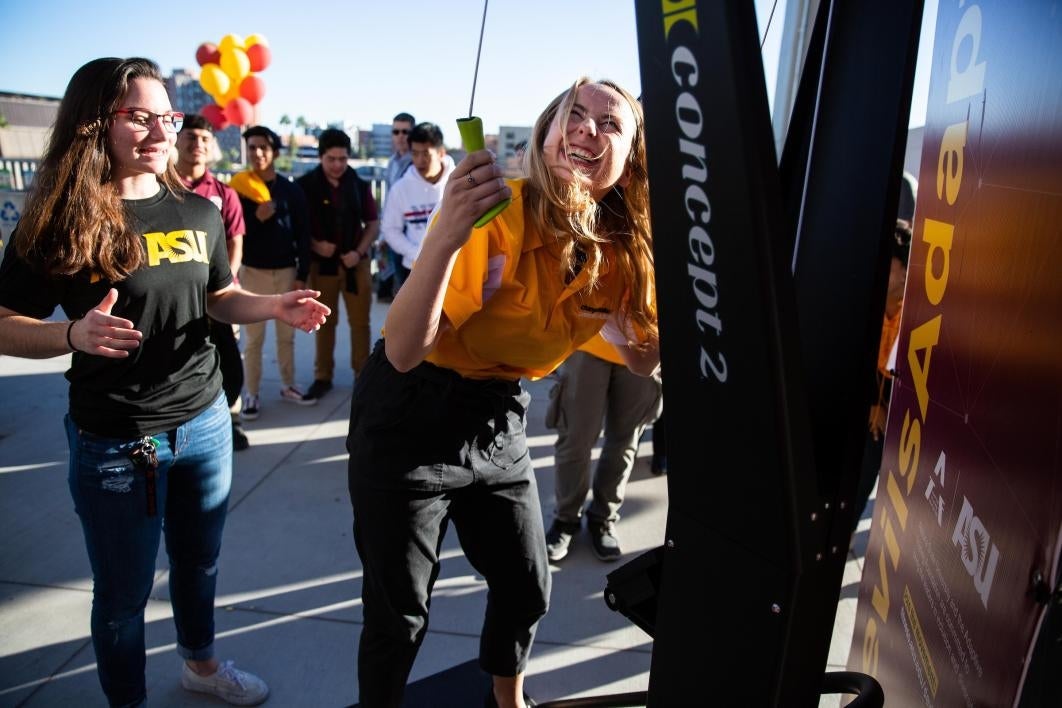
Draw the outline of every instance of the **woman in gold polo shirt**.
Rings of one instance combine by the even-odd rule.
[[[451,520],[468,559],[487,580],[489,592],[480,648],[480,664],[493,678],[493,697],[499,706],[524,706],[523,675],[537,624],[548,608],[550,579],[539,500],[525,434],[525,415],[530,398],[519,379],[545,377],[578,347],[600,331],[618,350],[631,371],[650,376],[659,362],[642,110],[634,97],[613,82],[581,79],[551,102],[533,126],[527,180],[505,180],[489,151],[472,152],[455,168],[412,274],[389,309],[383,337],[356,383],[347,442],[355,540],[364,569],[362,596],[364,619],[359,652],[360,701],[363,706],[397,706],[426,628],[431,590],[439,570],[439,545]],[[513,203],[483,228],[473,228],[478,216],[507,196]]]

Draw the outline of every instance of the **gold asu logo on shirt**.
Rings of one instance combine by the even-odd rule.
[[[157,232],[144,234],[147,250],[149,267],[159,266],[163,259],[175,264],[191,261],[209,263],[209,257],[206,242],[206,231],[194,231],[185,229],[172,231],[167,233]]]

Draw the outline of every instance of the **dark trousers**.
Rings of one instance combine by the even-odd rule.
[[[439,552],[448,526],[452,521],[468,561],[488,582],[487,604],[480,645],[480,666],[491,675],[513,676],[525,670],[538,621],[547,612],[550,582],[539,499],[524,428],[529,395],[515,382],[470,380],[426,363],[403,375],[390,366],[379,342],[355,386],[347,448],[350,453],[348,479],[354,514],[354,537],[364,570],[362,594],[364,623],[359,646],[358,669],[361,705],[366,708],[400,706],[406,680],[426,630],[431,592],[440,570]]]
[[[244,376],[242,360],[232,325],[209,318],[209,324],[210,340],[218,351],[222,378],[222,386],[229,408],[238,400],[244,384]]]
[[[652,449],[652,465],[655,467],[666,467],[667,452],[665,418],[663,411],[661,413],[653,424],[651,435]]]

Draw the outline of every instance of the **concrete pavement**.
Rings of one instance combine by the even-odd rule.
[[[347,706],[356,698],[356,649],[361,623],[360,593],[361,567],[353,546],[344,443],[353,381],[348,367],[349,338],[340,314],[335,388],[311,408],[281,402],[270,327],[264,356],[261,417],[245,425],[252,447],[236,455],[230,507],[220,562],[216,619],[218,655],[262,676],[271,686],[270,706]],[[103,706],[89,633],[91,577],[80,528],[67,487],[67,446],[61,422],[66,407],[68,356],[39,362],[0,356],[0,536],[0,706]],[[555,565],[551,610],[541,624],[528,673],[527,691],[538,700],[646,690],[653,640],[624,617],[608,609],[602,598],[606,574],[618,566],[596,561],[583,534],[567,559]],[[486,584],[467,563],[451,531],[444,545],[442,570],[434,595],[430,628],[409,680],[414,681],[476,658]],[[155,585],[147,610],[147,680],[150,706],[222,705],[219,700],[180,689],[164,552],[159,553]],[[648,470],[649,443],[643,443],[618,528],[627,560],[662,543],[666,515],[666,478],[652,478]],[[529,439],[547,525],[553,508],[553,433],[542,424],[551,379],[530,383]],[[850,554],[828,670],[842,669],[847,657],[866,536],[864,529]],[[312,379],[313,335],[296,334],[297,379],[305,388]],[[382,326],[387,306],[376,304],[373,313],[374,330]],[[837,698],[825,698],[821,705],[838,705]]]

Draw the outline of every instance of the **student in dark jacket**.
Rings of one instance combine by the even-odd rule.
[[[243,289],[260,294],[273,294],[304,286],[308,275],[310,259],[309,223],[305,199],[301,189],[286,177],[277,173],[273,164],[282,147],[279,136],[267,127],[254,126],[244,131],[250,169],[233,176],[230,184],[240,195],[246,223],[243,258],[240,279]],[[252,420],[258,417],[260,404],[261,356],[265,333],[265,323],[248,326],[244,357],[245,384],[247,392],[243,405],[243,418]],[[309,398],[295,385],[294,330],[278,321],[275,326],[277,358],[282,387],[280,393],[281,400],[303,405],[312,405],[317,401]]]
[[[326,129],[319,137],[318,149],[321,165],[297,180],[305,195],[309,210],[311,234],[309,284],[321,292],[320,300],[335,311],[342,296],[351,333],[351,366],[355,374],[359,374],[370,354],[370,312],[372,301],[371,248],[379,230],[377,207],[369,184],[359,178],[349,164],[351,141],[346,133],[337,129]],[[315,337],[314,381],[305,396],[314,401],[332,388],[336,324],[334,317],[324,325]]]

